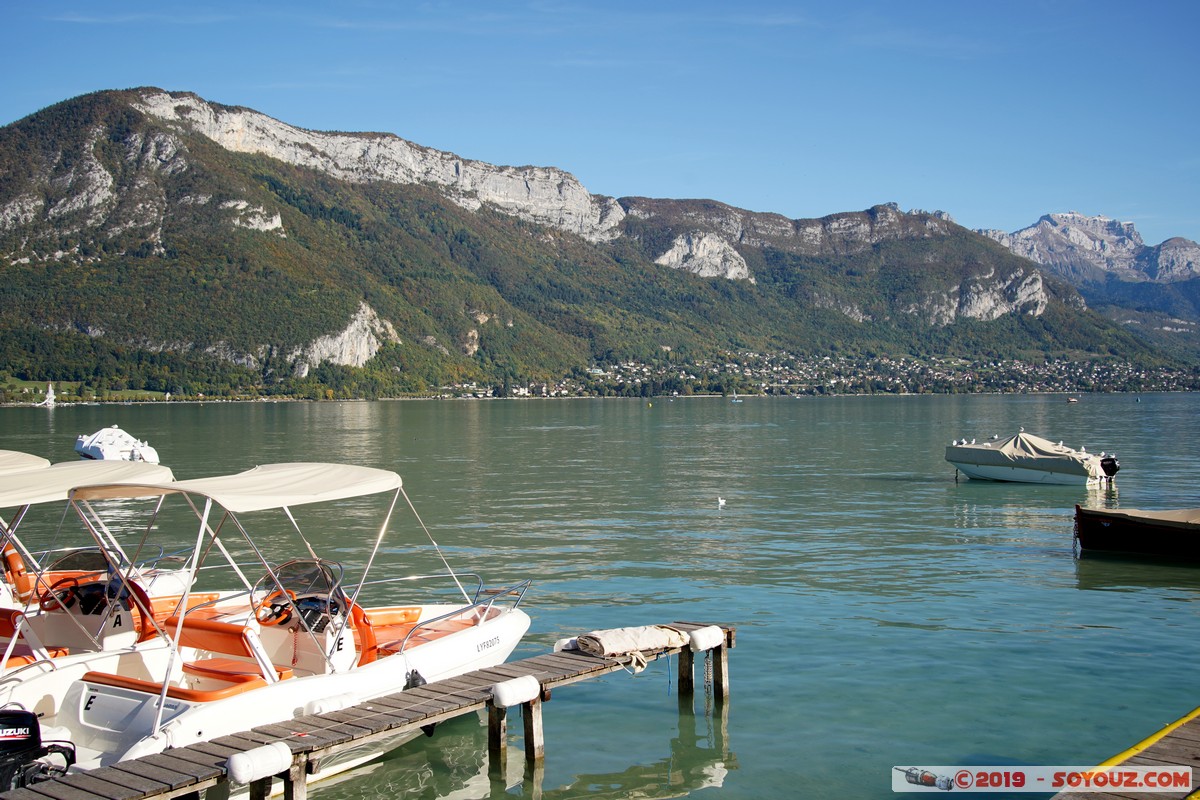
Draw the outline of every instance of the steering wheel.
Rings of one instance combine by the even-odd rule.
[[[292,618],[292,606],[297,595],[293,591],[285,589],[273,592],[266,596],[255,610],[255,618],[263,626],[277,626],[285,623]]]
[[[78,597],[79,581],[73,577],[66,577],[52,584],[50,588],[39,597],[39,606],[43,612],[65,611],[74,605]]]

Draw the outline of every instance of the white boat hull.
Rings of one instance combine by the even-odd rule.
[[[83,771],[248,730],[262,725],[284,722],[303,715],[352,706],[404,690],[414,669],[426,683],[500,664],[512,653],[529,627],[529,616],[519,609],[512,609],[480,624],[343,672],[292,678],[216,701],[192,703],[171,699],[167,701],[161,734],[152,736],[158,696],[128,688],[78,680],[68,690],[56,723],[78,747],[75,771]],[[373,759],[415,737],[413,733],[372,741],[323,763],[318,778],[331,777]],[[159,664],[149,672],[160,674],[166,664]],[[164,651],[153,656],[159,662],[168,654]]]
[[[1048,471],[1041,469],[1028,469],[1019,467],[983,465],[951,461],[952,465],[969,478],[978,480],[1082,486],[1093,485],[1099,482],[1100,478],[1092,476]]]

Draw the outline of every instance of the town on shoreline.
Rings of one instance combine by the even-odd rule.
[[[250,387],[228,387],[195,391],[150,391],[131,387],[91,386],[86,382],[38,382],[0,375],[0,404],[24,406],[46,404],[48,387],[53,383],[52,404],[104,403],[467,398],[669,397],[743,395],[810,396],[1012,393],[1174,392],[1200,390],[1200,367],[1143,367],[1107,360],[1083,361],[1053,360],[1037,363],[1008,359],[985,360],[835,356],[807,357],[737,352],[721,360],[680,365],[668,361],[651,363],[629,360],[577,369],[557,380],[467,381],[404,394],[384,395],[346,385],[331,387],[310,381]]]

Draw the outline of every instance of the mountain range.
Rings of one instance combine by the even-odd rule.
[[[1028,359],[1116,359],[1142,365],[1197,363],[1197,244],[1178,238],[1147,248],[1129,223],[1058,213],[1014,234],[964,229],[943,212],[901,211],[894,203],[808,220],[743,210],[716,201],[593,196],[573,175],[553,167],[491,165],[415,144],[392,134],[321,132],[296,128],[250,109],[220,105],[189,93],[143,88],[95,93],[61,102],[0,129],[0,370],[28,380],[79,380],[95,385],[214,392],[239,387],[336,387],[343,396],[407,394],[462,380],[545,380],[620,359],[690,364],[736,351]]]

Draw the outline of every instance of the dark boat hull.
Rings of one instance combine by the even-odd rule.
[[[1076,504],[1075,521],[1075,537],[1082,551],[1160,556],[1190,560],[1200,560],[1200,510],[1168,512],[1130,511],[1111,511],[1082,508]]]

